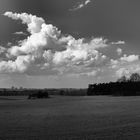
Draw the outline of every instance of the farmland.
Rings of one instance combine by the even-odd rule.
[[[26,96],[0,96],[0,140],[92,140],[96,139],[111,140],[118,139],[127,140],[131,139],[140,140],[140,96],[130,97],[124,97],[102,96],[52,96],[47,99],[42,99],[28,100]]]

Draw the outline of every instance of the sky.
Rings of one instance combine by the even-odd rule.
[[[33,0],[0,0],[0,87],[9,87],[13,86],[17,87],[36,88],[84,88],[88,87],[88,84],[95,83],[115,81],[119,78],[124,75],[128,77],[135,72],[140,73],[140,62],[139,57],[140,47],[140,1],[138,0],[85,0],[41,0],[37,1]]]

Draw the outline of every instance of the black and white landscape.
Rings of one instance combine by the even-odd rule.
[[[38,0],[0,0],[0,139],[5,140],[80,140],[109,139],[113,140],[140,139],[140,60],[140,0]]]

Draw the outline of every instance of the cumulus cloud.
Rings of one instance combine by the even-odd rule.
[[[0,54],[4,53],[6,50],[7,49],[2,46],[0,46]]]
[[[24,55],[26,56],[18,56],[15,61],[10,60],[6,61],[1,61],[0,64],[0,72],[8,73],[21,72],[21,73],[25,71],[25,69],[26,71],[28,67],[34,59],[33,58],[33,57],[29,55]]]
[[[114,68],[129,64],[139,61],[139,55],[133,55],[135,54],[131,55],[128,55],[128,57],[125,53],[123,56],[116,60],[112,59],[110,60],[111,64],[111,68]]]
[[[124,54],[123,56],[118,59],[115,60],[113,59],[110,60],[111,64],[110,62],[110,67],[113,71],[115,74],[116,78],[119,78],[123,76],[129,77],[132,73],[136,73],[134,72],[140,73],[140,68],[139,55],[133,55],[135,54],[129,55]]]
[[[118,55],[121,55],[122,53],[122,49],[121,48],[117,48],[117,50],[116,50]]]
[[[27,31],[29,34],[25,40],[19,40],[17,45],[10,44],[7,49],[5,48],[0,50],[5,54],[5,59],[0,60],[0,73],[16,73],[39,74],[52,75],[56,74],[59,75],[64,74],[68,74],[66,75],[73,74],[91,76],[96,76],[97,73],[108,63],[109,57],[102,53],[100,50],[109,46],[110,46],[110,42],[108,45],[108,40],[100,37],[98,38],[91,37],[90,39],[82,38],[76,39],[72,36],[63,34],[59,29],[51,24],[47,24],[43,18],[33,15],[25,13],[20,13],[6,12],[4,15],[14,20],[21,20],[23,25],[24,23],[27,27]],[[111,60],[112,66],[118,65],[119,63],[126,62],[132,62],[139,59],[139,56],[132,55],[128,56],[125,55],[118,60]],[[89,3],[91,1],[85,1],[85,5]],[[114,44],[123,44],[121,42]]]
[[[16,35],[27,35],[27,34],[21,31],[13,33]]]
[[[6,60],[4,60],[0,61],[0,72],[19,72],[21,73],[26,72],[30,73],[29,70],[31,70],[30,67],[33,67],[35,72],[35,69],[37,69],[37,73],[42,70],[43,72],[46,71],[46,75],[48,71],[58,70],[60,74],[61,73],[70,71],[70,70],[74,72],[78,71],[78,73],[83,73],[84,67],[88,67],[87,66],[96,64],[97,65],[101,62],[103,62],[107,57],[100,52],[99,52],[98,48],[103,48],[108,46],[107,41],[106,39],[100,38],[93,38],[86,40],[88,39],[83,38],[75,39],[73,36],[69,35],[63,35],[59,29],[51,24],[46,24],[43,18],[35,16],[30,14],[24,13],[19,14],[19,13],[6,12],[4,15],[14,20],[21,20],[23,24],[27,25],[27,30],[30,34],[26,39],[18,41],[19,43],[18,45],[14,46],[11,45],[6,51],[6,56],[7,56]],[[93,72],[88,71],[88,73],[90,73],[94,76]],[[86,5],[90,2],[86,1],[85,3]]]
[[[133,73],[140,73],[140,64],[136,64],[132,65],[131,66],[129,65],[125,67],[123,67],[117,70],[116,73],[117,77],[123,77],[121,76],[131,77],[129,76]]]
[[[42,24],[45,23],[44,19],[39,17],[37,17],[34,15],[29,14],[25,13],[20,14],[16,13],[9,12],[5,12],[4,15],[8,17],[13,19],[14,20],[21,20],[24,25],[25,23],[28,27],[28,31],[33,34],[34,33],[36,33],[40,31],[41,29]]]
[[[120,58],[121,61],[132,62],[139,60],[139,55],[131,55],[127,56],[126,53],[124,56]]]
[[[125,43],[125,41],[116,41],[118,42],[113,42],[110,44],[115,45],[124,45]]]
[[[129,77],[131,74],[129,69],[125,68],[120,68],[120,69],[116,71],[116,73],[117,77],[121,77],[124,76]]]
[[[79,3],[75,6],[73,6],[75,7],[69,10],[71,11],[75,11],[80,9],[84,7],[92,1],[90,0],[86,0],[84,1]]]

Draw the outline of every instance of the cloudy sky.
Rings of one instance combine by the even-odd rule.
[[[14,86],[18,87],[22,86],[24,87],[49,88],[54,87],[58,88],[71,87],[83,88],[87,87],[89,83],[114,81],[123,75],[129,76],[132,72],[140,72],[140,62],[139,58],[140,46],[140,0],[56,0],[41,0],[37,1],[33,0],[0,0],[0,87],[9,87]]]

